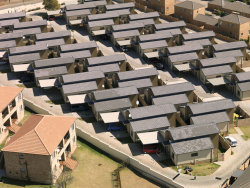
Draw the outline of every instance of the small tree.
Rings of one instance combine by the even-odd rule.
[[[46,10],[56,10],[60,8],[60,3],[59,5],[58,0],[43,0],[43,4]]]
[[[57,182],[56,184],[58,188],[66,188],[68,184],[72,182],[73,179],[71,171],[63,171],[59,178],[58,177]]]

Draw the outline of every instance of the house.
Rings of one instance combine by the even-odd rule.
[[[245,60],[247,57],[247,52],[246,50],[247,46],[246,42],[242,41],[237,41],[235,42],[231,42],[220,44],[216,44],[212,46],[212,49],[213,53],[224,52],[228,52],[232,51],[231,52],[235,50],[240,50],[242,53]],[[237,57],[239,56],[235,56],[233,57]],[[229,52],[228,54],[230,54]],[[232,54],[234,54],[233,52]],[[240,62],[240,59],[239,60]]]
[[[174,6],[176,2],[175,0],[160,0],[158,1],[147,1],[147,7],[150,9],[152,9],[156,11],[160,12],[165,15],[169,15],[174,14]]]
[[[23,38],[23,40],[26,46],[27,45],[34,44],[35,40],[35,35],[41,33],[41,29],[38,27],[34,28],[28,28],[16,30],[13,31],[13,33],[18,33],[22,34]]]
[[[233,89],[235,95],[241,100],[248,100],[250,97],[250,72],[242,72],[240,73],[236,73],[234,77],[233,86],[234,86]]]
[[[168,99],[169,96],[177,97],[178,94],[178,98],[180,97],[180,99],[177,99],[178,101],[182,103],[178,103],[178,102],[173,100],[172,102],[169,100],[168,101],[172,104],[193,103],[194,94],[193,92],[195,88],[194,87],[190,82],[185,82],[181,83],[175,83],[162,86],[153,87],[152,86],[146,94],[145,92],[145,98],[148,104],[152,104],[157,103],[165,99]]]
[[[20,21],[21,22],[27,21],[26,20],[26,13],[24,12],[17,12],[13,13],[8,13],[0,14],[0,21],[6,20],[19,19]]]
[[[233,115],[235,107],[235,104],[229,99],[223,99],[219,100],[215,100],[207,102],[198,103],[194,104],[189,104],[184,108],[180,110],[181,112],[182,118],[183,116],[185,120],[190,120],[191,117],[207,114],[222,112],[226,112],[228,116],[230,119],[230,123],[234,122],[233,121]]]
[[[1,25],[0,29],[0,33],[8,33],[12,31],[13,31],[14,27],[14,24],[21,22],[24,22],[29,20],[26,17],[26,13],[24,12],[16,12],[14,13],[8,13],[0,14],[0,25]]]
[[[61,39],[62,40],[64,44],[71,44],[73,42],[72,39],[71,35],[71,31],[67,30],[65,31],[52,32],[37,34],[36,37],[36,43],[47,43],[48,45],[53,45],[57,39]],[[50,43],[51,40],[51,44]],[[61,45],[63,45],[62,43]]]
[[[174,11],[175,16],[189,23],[192,23],[195,18],[198,14],[202,14],[205,15],[205,6],[201,4],[195,2],[189,1],[183,1],[183,2],[175,4],[175,13]]]
[[[195,45],[196,43],[201,45],[203,47],[204,51],[202,54],[202,58],[206,58],[214,56],[213,55],[212,49],[212,45],[213,43],[208,39],[201,39],[197,40],[185,41],[182,43],[185,45]]]
[[[243,188],[247,186],[247,187],[250,186],[248,179],[249,181],[250,169],[249,167],[243,171],[242,170],[238,170],[235,172],[240,172],[238,177],[237,178],[233,183],[233,184],[230,185],[231,188]]]
[[[62,172],[64,165],[72,169],[77,165],[77,162],[71,159],[71,155],[77,147],[76,142],[76,134],[75,119],[74,117],[39,115],[31,115],[28,119],[15,135],[12,136],[3,149],[2,148],[5,164],[6,176],[9,178],[19,180],[36,182],[46,184],[54,184]]]
[[[107,3],[107,1],[103,0],[93,1],[87,2],[87,1],[81,4],[74,4],[66,5],[65,8],[65,13],[67,12],[81,10],[88,10],[92,13],[90,14],[97,14],[104,13],[105,11],[105,6]]]
[[[163,145],[167,153],[175,165],[178,165],[192,163],[209,162],[213,162],[214,154],[217,150],[219,144],[219,140],[218,136],[219,130],[214,122],[208,124],[202,124],[188,125],[174,128],[170,128],[162,132],[162,135],[164,140]]]
[[[89,33],[90,34],[95,37],[102,36],[106,36],[110,34],[111,32],[111,28],[114,24],[114,23],[113,19],[107,19],[105,20],[89,21],[88,24],[87,28]]]
[[[219,27],[219,31],[225,35],[230,36],[228,37],[234,38],[238,40],[243,39],[243,40],[247,40],[249,36],[250,32],[250,18],[244,17],[240,15],[234,14],[230,14],[219,19],[219,23],[218,21]]]
[[[90,15],[91,15],[91,13],[89,9],[82,9],[80,10],[75,10],[69,11],[65,11],[65,16],[67,24],[71,26],[80,25],[84,25],[82,24],[87,22],[87,16]]]
[[[171,46],[175,46],[180,45],[182,44],[181,37],[183,33],[182,32],[180,28],[174,28],[176,29],[171,29],[165,30],[155,31],[155,33],[159,33],[164,34],[168,33],[172,35],[172,39]]]
[[[11,47],[14,47],[19,46],[23,46],[24,44],[23,39],[23,35],[20,33],[6,33],[4,34],[0,34],[0,42],[7,42],[7,41],[11,42],[11,44],[7,44],[5,43],[6,47],[1,47],[2,50],[6,50],[7,52],[7,48],[10,48],[12,44],[13,45],[16,45]]]
[[[156,24],[160,23],[159,20],[159,13],[157,12],[150,12],[148,13],[144,13],[129,15],[129,19],[131,23],[131,21],[136,21],[148,19],[153,19],[155,23]]]
[[[220,10],[226,12],[228,14],[232,14],[230,13],[236,12],[243,16],[250,18],[250,10],[247,4],[239,1],[235,1],[231,2],[222,0],[214,0],[209,2],[208,3],[208,10],[214,11],[215,10]]]
[[[38,87],[47,88],[56,87],[60,85],[58,78],[62,75],[68,74],[68,71],[66,66],[64,65],[65,66],[61,66],[46,68],[38,69],[34,70],[34,75],[36,84]]]
[[[129,23],[134,24],[141,24],[141,22],[144,26],[143,31],[141,34],[151,34],[155,32],[155,22],[153,18],[147,18],[147,19],[131,20],[130,19]]]
[[[7,137],[9,132],[15,133],[19,128],[18,123],[23,119],[24,115],[24,111],[23,96],[22,92],[23,90],[22,88],[14,87],[0,87],[0,140],[1,144]]]
[[[72,103],[70,102],[74,100],[74,105],[76,105],[75,101],[76,99],[71,100],[70,96],[75,96],[75,98],[77,94],[78,99],[79,99],[77,104],[83,104],[82,101],[85,103],[89,101],[86,97],[86,94],[92,91],[105,89],[103,88],[105,88],[104,82],[105,84],[105,76],[103,72],[99,71],[95,71],[91,72],[86,72],[71,74],[64,75],[59,78],[60,82],[62,85],[61,91],[65,102],[67,102]]]
[[[12,72],[27,72],[32,71],[32,63],[33,65],[34,61],[42,59],[41,58],[40,53],[36,52],[34,53],[24,54],[12,56],[9,56],[9,60],[10,68]]]
[[[47,24],[47,20],[40,20],[36,21],[32,21],[24,22],[15,23],[14,26],[14,31],[26,29],[36,28],[40,28],[41,32],[44,33],[48,32]]]

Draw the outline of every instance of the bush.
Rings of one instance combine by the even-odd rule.
[[[55,10],[60,9],[60,3],[59,5],[58,0],[43,0],[43,4],[46,10]]]

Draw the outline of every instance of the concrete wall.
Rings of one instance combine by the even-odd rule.
[[[224,138],[220,135],[219,136],[219,140],[220,144],[225,151],[226,149],[226,152],[222,153],[218,153],[218,161],[223,161],[227,159],[231,154],[232,149],[231,147]]]

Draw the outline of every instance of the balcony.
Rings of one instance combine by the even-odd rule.
[[[10,111],[11,111],[16,107],[16,103],[14,99],[9,105]]]
[[[6,108],[2,111],[2,117],[3,119],[9,114],[8,107]]]

